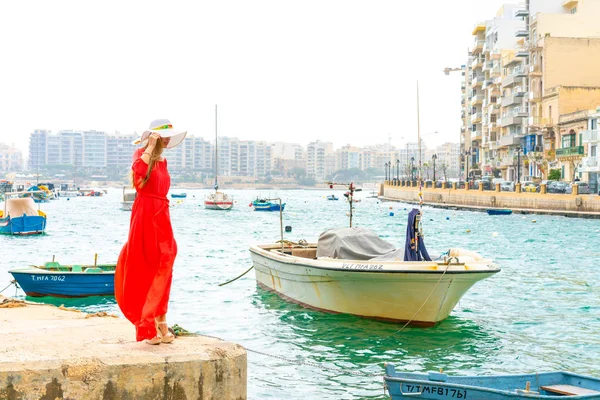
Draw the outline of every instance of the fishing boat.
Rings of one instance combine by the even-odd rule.
[[[133,206],[137,193],[134,189],[128,186],[124,186],[123,189],[122,199],[121,204],[121,210],[126,211],[132,211]]]
[[[257,283],[260,287],[275,292],[285,299],[312,309],[422,326],[432,326],[448,317],[460,299],[474,284],[499,272],[500,268],[491,261],[474,252],[458,248],[451,249],[433,261],[427,252],[420,227],[421,211],[414,209],[409,213],[405,246],[399,250],[368,229],[352,227],[353,209],[353,184],[349,184],[350,227],[325,231],[321,234],[317,243],[293,242],[285,241],[281,230],[281,240],[277,243],[250,246]]]
[[[26,192],[21,194],[20,197],[29,197],[33,199],[35,203],[48,203],[53,196],[53,193],[49,190],[47,186],[43,185],[34,185],[29,188]]]
[[[39,297],[43,296],[66,297],[114,296],[114,278],[115,264],[73,265],[63,265],[53,261],[40,266],[32,266],[20,267],[9,270],[18,284],[28,296]]]
[[[231,210],[233,207],[233,199],[228,194],[219,191],[218,178],[218,145],[217,122],[217,105],[215,105],[215,173],[215,177],[214,186],[215,192],[210,194],[206,197],[204,201],[204,205],[206,209],[217,210]]]
[[[386,386],[392,400],[408,399],[412,398],[444,400],[446,399],[485,400],[544,399],[554,399],[558,398],[596,400],[600,399],[600,379],[596,378],[562,371],[514,375],[466,376],[450,376],[442,372],[416,373],[404,373],[396,372],[394,365],[387,364],[384,378]]]
[[[286,203],[281,204],[269,201],[265,199],[258,199],[258,198],[251,203],[251,204],[254,208],[255,211],[284,211]]]
[[[31,235],[44,233],[47,219],[46,214],[36,207],[33,197],[17,198],[11,196],[19,196],[22,192],[5,193],[6,198],[4,202],[4,210],[0,210],[0,234],[17,235]]]
[[[508,215],[512,214],[512,210],[508,209],[487,209],[486,212],[490,215]]]
[[[173,198],[185,198],[187,197],[187,193],[172,193],[171,196]]]
[[[339,197],[336,196],[332,194],[333,195],[328,195],[327,198],[327,200],[335,201],[339,200]]]

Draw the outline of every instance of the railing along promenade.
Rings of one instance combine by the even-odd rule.
[[[547,193],[546,185],[541,184],[539,192],[523,192],[521,184],[515,184],[515,191],[501,191],[500,184],[496,184],[494,190],[484,190],[483,185],[476,189],[464,187],[458,188],[457,182],[443,182],[441,187],[434,187],[431,182],[422,182],[422,191],[424,203],[429,205],[447,208],[456,207],[470,209],[506,208],[516,212],[548,214],[595,218],[600,218],[600,197],[595,194],[579,194],[577,185],[572,187],[572,193],[566,194]],[[379,190],[384,200],[401,201],[415,203],[419,201],[419,181],[392,180],[384,182]],[[462,187],[465,182],[461,182]]]

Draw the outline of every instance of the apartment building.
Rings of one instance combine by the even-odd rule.
[[[433,164],[433,156],[435,153],[436,175],[436,179],[453,178],[459,176],[459,169],[461,153],[460,152],[460,145],[457,143],[445,143],[426,153],[426,159]]]
[[[323,181],[326,177],[335,171],[336,163],[336,158],[333,149],[333,144],[330,142],[322,142],[318,140],[317,141],[309,143],[307,147],[307,175],[318,181]]]
[[[3,143],[0,143],[0,171],[6,172],[11,171],[21,171],[23,168],[23,156],[21,151],[17,149],[12,146],[7,145]]]
[[[39,168],[43,168],[46,166],[47,162],[46,156],[47,152],[47,139],[50,132],[46,130],[36,130],[30,134],[29,143],[29,168],[33,170],[37,170]]]
[[[306,153],[303,147],[299,144],[295,143],[276,142],[271,144],[271,153],[273,169],[276,173],[283,176],[287,176],[290,170],[297,168],[302,168],[306,170]]]
[[[113,172],[117,174],[126,174],[130,169],[132,161],[132,155],[137,146],[132,143],[139,136],[136,134],[122,134],[115,132],[115,133],[106,135],[106,164],[108,168],[110,168],[109,172]]]

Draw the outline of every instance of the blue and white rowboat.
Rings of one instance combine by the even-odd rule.
[[[566,372],[550,372],[530,374],[512,375],[470,376],[449,376],[445,373],[431,372],[427,374],[417,373],[397,373],[393,365],[387,364],[384,380],[392,400],[411,399],[429,399],[444,400],[449,399],[480,400],[549,399],[565,398],[570,399],[600,400],[600,379],[592,377]]]
[[[35,207],[34,199],[30,198],[6,198],[5,203],[4,210],[0,210],[0,234],[17,235],[22,235],[41,234],[45,232],[47,218],[45,213]]]
[[[253,206],[255,211],[281,211],[279,210],[284,211],[286,203],[281,204],[268,201],[264,200],[257,200],[253,201],[252,206]]]
[[[53,262],[40,266],[31,266],[15,268],[9,271],[23,290],[28,296],[39,297],[43,296],[68,297],[109,296],[114,296],[114,281],[115,265],[81,265],[66,266]]]

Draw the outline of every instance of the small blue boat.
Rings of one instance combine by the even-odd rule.
[[[328,197],[327,195],[327,200],[333,200],[331,201],[339,200],[339,198],[334,195],[329,195]]]
[[[442,400],[449,399],[480,400],[553,399],[559,398],[595,400],[600,399],[600,379],[566,372],[551,372],[515,375],[473,376],[449,376],[442,372],[416,373],[397,373],[393,365],[387,363],[384,380],[392,400],[409,399],[413,398]]]
[[[255,211],[281,211],[279,210],[284,211],[286,203],[281,204],[272,202],[266,200],[258,199],[252,202],[252,206],[253,206]]]
[[[172,193],[171,196],[173,198],[185,198],[187,197],[187,193],[182,193],[176,194],[178,193]]]
[[[62,265],[57,262],[49,262],[41,266],[31,266],[16,268],[9,270],[18,284],[28,296],[37,297],[47,296],[62,297],[114,296],[114,281],[115,265]]]
[[[512,210],[508,209],[488,209],[486,210],[489,215],[508,215],[512,214]]]
[[[7,198],[5,201],[5,209],[0,211],[0,234],[17,235],[26,235],[41,234],[45,232],[47,218],[45,213],[36,208],[34,201],[30,196],[26,198]]]

